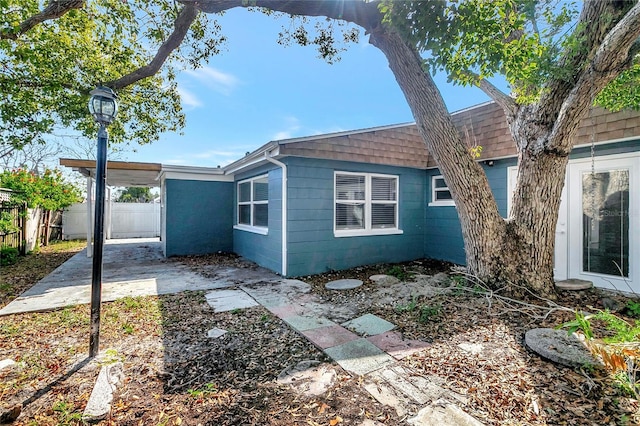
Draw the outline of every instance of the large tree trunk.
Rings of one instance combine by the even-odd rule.
[[[464,239],[468,273],[494,288],[505,287],[513,294],[522,295],[529,289],[539,295],[549,297],[554,295],[553,270],[555,228],[567,157],[542,152],[534,154],[536,158],[521,156],[518,195],[510,220],[501,217],[484,171],[472,157],[451,120],[443,100],[431,76],[423,71],[420,58],[414,48],[406,44],[396,32],[384,27],[379,27],[372,32],[371,43],[383,51],[396,78],[407,99],[430,154],[434,157],[452,193],[456,205]]]

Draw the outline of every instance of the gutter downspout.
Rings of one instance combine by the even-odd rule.
[[[287,277],[287,263],[288,258],[287,241],[287,182],[288,179],[287,174],[287,165],[271,157],[270,151],[265,151],[265,160],[274,164],[282,169],[282,230],[281,228],[282,236],[282,276]]]

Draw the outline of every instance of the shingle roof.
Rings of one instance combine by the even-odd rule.
[[[285,155],[403,166],[417,168],[436,167],[435,163],[428,153],[415,123],[403,125],[383,127],[283,141],[279,141],[280,150],[279,154]],[[468,146],[481,145],[483,149],[479,160],[517,156],[516,146],[510,134],[503,110],[495,103],[491,102],[452,113],[452,119]],[[595,108],[590,115],[582,120],[576,136],[576,145],[590,144],[592,135],[592,122],[595,123],[594,142],[601,142],[640,136],[640,111],[609,112],[600,108]]]

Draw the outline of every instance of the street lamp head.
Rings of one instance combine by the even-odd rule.
[[[105,125],[111,124],[117,113],[117,104],[116,100],[117,96],[113,90],[107,87],[99,86],[90,92],[91,96],[89,103],[89,110],[96,122]]]

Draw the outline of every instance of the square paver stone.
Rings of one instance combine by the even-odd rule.
[[[367,374],[395,361],[391,356],[381,350],[370,342],[362,338],[337,346],[328,348],[323,351],[343,368],[348,371],[360,375]]]
[[[246,293],[240,290],[218,290],[206,294],[205,297],[209,305],[213,308],[215,312],[222,312],[258,306],[258,303]]]
[[[296,315],[288,317],[282,319],[292,327],[299,331],[304,331],[328,326],[337,325],[331,321],[325,318],[319,317],[311,317]]]
[[[407,357],[418,351],[422,350],[431,346],[429,343],[417,340],[404,340],[401,333],[392,331],[389,331],[375,336],[367,337],[367,340],[382,350],[388,353],[395,358],[399,360]]]
[[[396,327],[394,324],[372,314],[365,314],[365,315],[343,323],[342,326],[351,329],[360,334],[369,336],[381,334],[391,330]]]
[[[302,334],[313,343],[322,349],[336,346],[355,340],[359,339],[359,336],[344,328],[338,325],[331,326],[302,331]]]

